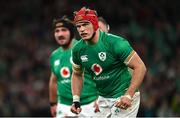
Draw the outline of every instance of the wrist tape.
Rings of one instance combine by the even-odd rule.
[[[73,98],[73,103],[76,109],[79,108],[80,108],[80,97],[78,95],[74,95]]]
[[[80,97],[77,95],[73,95],[73,102],[80,102]]]

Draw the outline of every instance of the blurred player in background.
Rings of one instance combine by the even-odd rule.
[[[84,7],[75,13],[74,22],[79,33],[82,39],[73,47],[72,52],[73,64],[72,85],[73,101],[74,103],[71,108],[71,112],[78,113],[81,111],[81,107],[79,104],[80,100],[79,97],[81,92],[83,80],[83,74],[84,70],[93,76],[93,79],[96,83],[99,95],[99,102],[98,102],[100,110],[100,115],[103,117],[136,117],[139,108],[140,100],[140,93],[138,89],[142,82],[145,76],[146,68],[142,60],[135,51],[130,45],[127,40],[122,37],[107,33],[103,32],[99,30],[97,14],[95,11]],[[132,76],[128,70],[128,66],[134,70]]]
[[[103,17],[98,17],[98,21],[99,29],[100,29],[105,32],[109,32],[110,28],[110,26],[109,25]]]
[[[66,17],[62,17],[64,18],[54,20],[53,25],[54,31],[54,35],[55,39],[59,46],[56,50],[52,52],[50,59],[50,63],[51,73],[49,84],[49,92],[50,102],[51,108],[50,106],[52,117],[57,117],[76,116],[76,114],[72,113],[70,110],[72,103],[71,81],[72,67],[72,65],[71,50],[75,40],[73,39],[74,37],[74,33],[75,29],[73,23]],[[84,116],[82,117],[90,116],[94,116],[96,110],[98,110],[98,107],[96,103],[97,95],[97,91],[95,87],[95,84],[90,76],[87,75],[86,78],[84,82],[85,86],[82,92],[81,97],[81,103],[83,110],[78,116]]]

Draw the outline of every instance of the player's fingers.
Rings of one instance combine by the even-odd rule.
[[[119,108],[124,109],[125,109],[125,110],[131,106],[131,104],[124,102],[122,102],[120,106],[119,104]]]
[[[123,102],[121,103],[127,107],[130,107],[132,103],[132,100],[131,100],[126,97],[122,97],[121,101]]]
[[[81,111],[81,108],[77,108],[76,112],[77,112],[78,115]]]
[[[116,100],[115,107],[120,107],[122,104],[120,100],[118,100],[117,102]]]
[[[126,104],[118,103],[114,106],[122,109],[127,109],[127,105]]]
[[[120,108],[125,110],[130,107],[130,103],[128,101],[121,99],[120,99],[116,101],[115,106],[116,107]]]
[[[126,104],[122,104],[118,107],[125,110],[129,108],[130,106]]]
[[[56,117],[56,112],[54,112],[53,117]]]
[[[74,114],[79,114],[81,112],[81,108],[77,108],[77,110],[74,105],[71,107],[71,112],[76,113]]]
[[[73,106],[71,108],[71,112],[77,114],[76,108]]]
[[[97,113],[95,112],[100,112],[100,111],[99,107],[95,107],[94,112]]]
[[[96,102],[93,107],[94,107],[94,112],[97,113],[95,112],[100,112],[99,107],[99,106]]]
[[[126,110],[128,108],[127,105],[121,105],[120,108]]]
[[[51,109],[51,114],[54,118],[56,115],[56,109],[57,108],[53,107]]]

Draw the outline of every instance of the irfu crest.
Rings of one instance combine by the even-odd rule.
[[[99,58],[101,61],[105,61],[106,57],[106,53],[105,52],[102,52],[98,53]]]

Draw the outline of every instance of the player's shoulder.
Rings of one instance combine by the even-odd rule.
[[[116,34],[107,33],[107,39],[109,39],[111,41],[124,41],[126,39],[121,36],[115,35]]]
[[[80,50],[83,46],[84,48],[84,43],[83,39],[78,40],[75,44],[74,44],[72,49],[73,51],[78,50]]]
[[[111,45],[119,45],[124,43],[124,41],[127,41],[124,37],[116,35],[109,33],[105,33],[104,36],[105,37],[107,38],[104,38],[104,42],[109,43]]]
[[[73,39],[72,42],[72,46],[73,46],[80,40],[76,39]]]
[[[50,59],[51,58],[57,55],[61,54],[62,50],[60,47],[56,49],[51,53]]]

